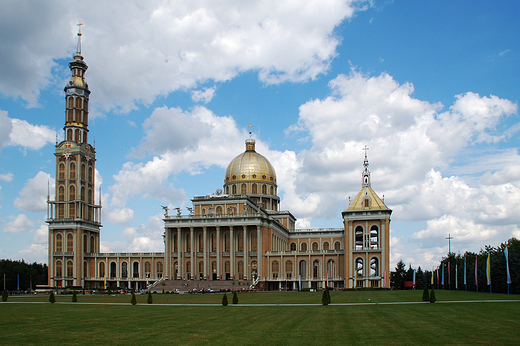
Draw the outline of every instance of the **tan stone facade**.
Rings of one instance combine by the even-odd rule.
[[[49,247],[49,285],[53,287],[70,287],[101,288],[112,286],[143,289],[160,280],[238,280],[253,286],[272,290],[329,287],[337,288],[368,287],[389,287],[389,248],[391,211],[372,189],[366,155],[362,175],[362,188],[350,205],[342,214],[344,227],[336,229],[295,229],[296,218],[288,211],[280,211],[275,170],[267,159],[255,151],[255,142],[252,138],[246,139],[246,150],[231,161],[225,173],[223,189],[213,194],[193,198],[187,213],[183,214],[178,207],[173,214],[164,206],[164,237],[165,251],[161,253],[100,253],[101,202],[94,204],[94,187],[95,149],[87,142],[88,126],[88,99],[90,92],[83,78],[87,67],[81,54],[79,33],[78,51],[71,62],[71,80],[66,89],[65,141],[56,144],[56,201],[48,201]]]

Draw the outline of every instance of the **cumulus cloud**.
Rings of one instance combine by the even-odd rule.
[[[8,217],[13,221],[11,221],[6,223],[4,227],[4,232],[9,233],[19,233],[29,231],[33,227],[35,223],[33,221],[29,220],[25,214],[18,214],[20,215]]]
[[[0,31],[6,33],[0,41],[0,56],[3,63],[0,69],[0,91],[7,95],[24,98],[29,104],[36,104],[40,89],[52,82],[51,72],[55,64],[54,59],[72,56],[76,26],[68,18],[75,18],[81,12],[83,23],[83,50],[87,63],[97,67],[88,71],[89,86],[98,92],[98,100],[105,109],[117,107],[127,111],[135,107],[136,102],[150,104],[156,97],[180,89],[189,89],[206,80],[227,81],[247,70],[258,71],[259,79],[266,83],[308,80],[326,72],[340,41],[334,34],[334,29],[345,20],[354,16],[355,12],[365,10],[370,0],[330,0],[325,6],[322,1],[312,0],[305,3],[269,0],[250,2],[232,0],[220,2],[206,0],[194,2],[179,0],[165,3],[159,0],[129,3],[118,0],[109,2],[96,0],[88,3],[49,1],[36,5],[29,1],[3,1],[0,10]],[[54,37],[51,44],[41,37]],[[27,20],[19,21],[20,16]]]
[[[11,182],[14,176],[13,173],[8,173],[6,174],[0,174],[0,181],[9,182]]]
[[[39,171],[34,178],[30,178],[19,193],[19,197],[15,198],[14,203],[15,207],[21,210],[29,212],[41,212],[46,211],[46,202],[49,189],[49,182],[53,181],[50,175],[41,171]]]
[[[13,126],[11,120],[7,115],[8,113],[5,111],[0,110],[0,150],[9,143],[10,139],[10,135]]]
[[[54,130],[44,125],[33,125],[24,120],[8,118],[8,112],[0,110],[0,151],[3,147],[10,146],[20,146],[25,149],[36,150],[40,149],[49,143],[54,143],[56,134]]]
[[[209,102],[213,99],[216,89],[216,87],[213,87],[209,88],[204,88],[201,90],[194,90],[192,91],[192,95],[191,97],[193,101],[198,102],[208,103]]]
[[[116,224],[124,225],[122,224],[128,224],[132,222],[134,218],[134,212],[132,209],[126,208],[122,208],[120,209],[115,209],[108,212],[105,215],[107,221]]]

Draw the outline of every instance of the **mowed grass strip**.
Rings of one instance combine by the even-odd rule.
[[[101,344],[132,345],[162,342],[179,345],[222,345],[226,344],[243,345],[269,344],[282,345],[349,344],[396,344],[400,345],[417,344],[520,344],[520,336],[515,331],[519,322],[520,302],[508,302],[433,304],[329,306],[314,305],[300,306],[240,306],[242,302],[254,304],[292,301],[296,303],[315,304],[321,293],[274,293],[240,293],[238,306],[187,306],[146,304],[146,295],[138,296],[138,304],[132,307],[129,295],[107,296],[79,296],[78,301],[97,300],[125,305],[43,304],[0,304],[0,339],[2,345],[36,344],[41,345],[85,345]],[[365,292],[333,292],[332,301],[360,302],[398,298],[402,301],[419,301],[422,292],[399,291]],[[168,299],[168,303],[205,302],[220,303],[222,295],[209,295],[154,295],[154,303]],[[482,299],[502,296],[490,294],[439,291],[438,298],[450,297],[446,300],[475,300],[467,297],[474,295]],[[28,299],[39,300],[43,297],[18,298],[10,296],[9,303]],[[57,301],[70,302],[71,296],[58,296]],[[512,295],[501,298],[519,298]]]

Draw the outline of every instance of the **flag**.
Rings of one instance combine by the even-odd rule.
[[[444,285],[444,264],[442,264],[442,271],[441,275],[442,273],[441,280],[441,284]]]
[[[357,287],[357,267],[356,265],[355,272],[354,283],[354,287]]]
[[[301,291],[301,273],[299,276],[299,282],[298,280],[299,284],[299,291]]]
[[[383,287],[387,288],[386,287],[386,268],[383,273]]]
[[[448,284],[451,285],[451,275],[450,268],[450,264],[448,261]]]
[[[106,281],[106,275],[104,278],[104,288],[105,290],[107,286]]]
[[[490,254],[488,254],[488,256],[486,266],[486,273],[487,281],[487,285],[490,285],[491,283],[491,279],[490,274],[491,276],[490,269]]]
[[[475,285],[478,286],[478,275],[477,277],[478,269],[478,258],[476,255],[475,260]]]
[[[511,280],[509,268],[508,257],[508,250],[506,246],[504,250],[504,251],[506,262],[506,268],[507,280],[507,284],[511,284]]]
[[[326,272],[326,287],[330,286],[329,285],[328,282],[328,269]]]
[[[432,270],[431,277],[431,284],[433,287],[434,283],[434,274],[435,270],[436,269]]]
[[[416,271],[414,268],[413,273],[413,287],[415,287],[416,281]]]
[[[464,285],[468,284],[467,283],[466,276],[466,256],[464,259]]]
[[[439,284],[440,280],[439,282],[439,268],[441,267],[437,268],[436,273],[437,284]]]

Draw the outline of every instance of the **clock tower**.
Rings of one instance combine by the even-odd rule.
[[[95,184],[95,148],[88,143],[88,107],[90,91],[85,80],[85,73],[88,67],[81,53],[81,32],[79,29],[77,49],[73,59],[69,64],[71,72],[71,78],[65,89],[65,114],[64,141],[56,143],[55,156],[56,167],[55,186],[55,201],[48,200],[47,222],[49,226],[49,286],[54,287],[61,287],[82,286],[83,279],[94,276],[95,266],[90,264],[89,257],[95,253],[99,253],[99,248],[101,220],[101,199],[97,205],[94,200]]]

